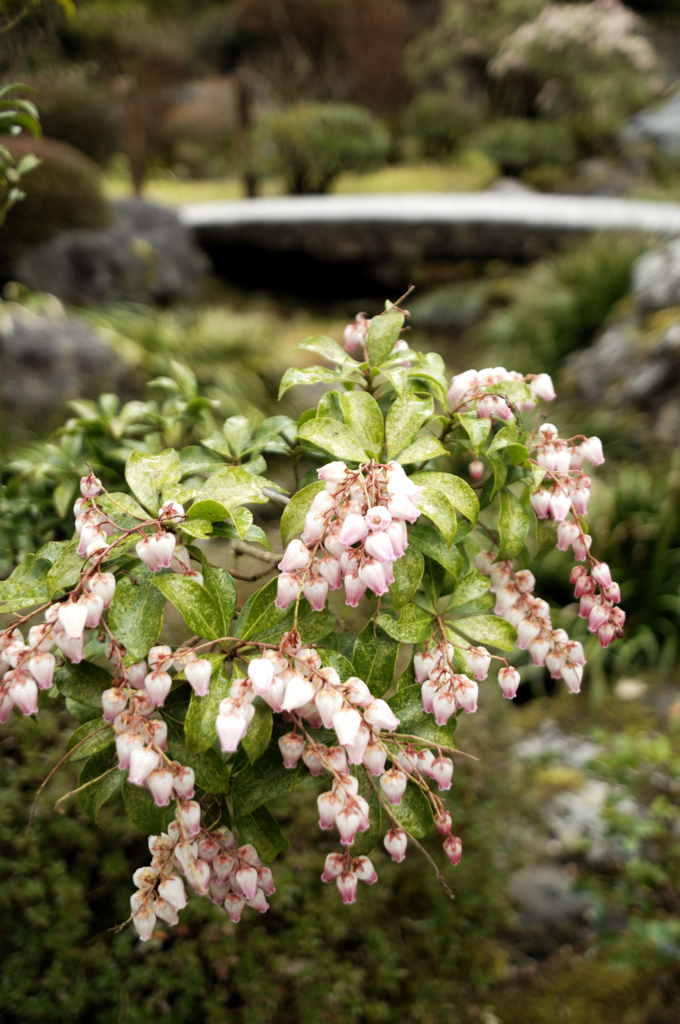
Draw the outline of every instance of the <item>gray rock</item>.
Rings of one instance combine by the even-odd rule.
[[[634,144],[650,141],[655,143],[662,151],[671,156],[680,155],[680,93],[676,93],[660,105],[642,110],[631,118],[624,127],[621,133],[621,139],[625,144]]]
[[[680,304],[680,239],[675,239],[667,244],[661,249],[654,250],[643,255],[635,263],[632,274],[632,289],[634,297],[643,311],[656,311]]]
[[[24,253],[15,269],[14,278],[34,291],[49,293],[68,303],[83,306],[124,301],[165,304],[194,297],[200,277],[207,269],[207,259],[194,245],[191,234],[172,211],[140,200],[127,200],[117,203],[118,221],[112,228],[98,231],[77,231],[63,233],[50,241]]]
[[[510,877],[508,887],[510,896],[518,911],[520,926],[524,935],[524,945],[528,939],[532,946],[534,955],[548,955],[556,944],[566,941],[574,941],[586,924],[586,920],[592,907],[592,897],[583,892],[575,891],[573,877],[566,868],[558,865],[532,865],[519,871]]]
[[[119,389],[123,380],[124,371],[113,352],[84,324],[66,317],[56,301],[51,315],[38,315],[11,303],[0,306],[0,402],[3,414],[3,427],[9,435],[20,436],[23,427],[43,433],[50,424],[50,419],[63,403],[76,397],[93,398],[103,391]]]

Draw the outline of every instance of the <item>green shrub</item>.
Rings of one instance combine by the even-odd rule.
[[[452,92],[438,91],[428,91],[418,95],[409,105],[402,116],[401,127],[407,138],[412,139],[423,157],[435,159],[444,159],[454,153],[470,130],[476,112],[469,104],[465,105],[459,96]]]
[[[113,105],[105,91],[93,83],[69,78],[56,78],[37,81],[37,103],[45,136],[69,144],[101,166],[105,166],[109,160],[120,148],[119,130]]]
[[[473,140],[475,146],[500,165],[506,174],[516,175],[529,168],[543,164],[570,165],[576,160],[576,153],[573,138],[569,130],[559,123],[521,118],[508,118],[495,123],[480,132]]]
[[[26,248],[43,243],[62,231],[78,229],[94,229],[106,227],[113,221],[112,208],[101,192],[98,169],[89,159],[67,144],[49,139],[36,140],[19,137],[5,144],[16,162],[28,154],[34,154],[42,162],[22,178],[22,188],[27,197],[12,207],[2,228],[2,246],[0,252],[0,274],[8,275],[21,252]]]
[[[327,192],[334,179],[344,171],[366,172],[380,167],[388,156],[389,140],[385,127],[367,109],[349,104],[309,104],[303,103],[273,112],[264,119],[257,130],[257,135],[263,170],[284,177],[289,193],[298,194]]]

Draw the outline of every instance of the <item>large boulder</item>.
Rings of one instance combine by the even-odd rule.
[[[117,221],[111,228],[95,231],[82,230],[66,232],[24,253],[15,267],[14,278],[34,291],[49,293],[70,304],[85,306],[125,301],[165,304],[194,297],[201,277],[207,268],[207,260],[194,244],[191,234],[171,210],[140,200],[126,200],[116,203]]]
[[[51,299],[46,302],[41,315],[10,302],[0,304],[0,403],[3,418],[2,429],[5,434],[18,438],[26,428],[42,434],[53,425],[51,420],[67,400],[78,398],[94,398],[102,392],[118,390],[123,386],[126,372],[111,349],[106,346],[89,327],[78,321],[67,317],[58,301]]]

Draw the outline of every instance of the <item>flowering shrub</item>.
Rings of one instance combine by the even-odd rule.
[[[300,346],[334,365],[287,370],[280,389],[320,382],[341,385],[300,417],[291,447],[281,445],[276,417],[257,427],[236,416],[224,426],[231,454],[244,464],[224,465],[208,445],[130,454],[124,474],[131,493],[108,492],[92,472],[82,477],[72,540],[47,544],[24,561],[0,587],[0,603],[18,616],[2,635],[0,717],[37,714],[40,695],[63,698],[79,723],[62,761],[86,760],[74,794],[91,817],[120,786],[127,815],[149,836],[150,864],[135,871],[130,915],[142,940],[150,938],[158,920],[172,926],[186,903],[185,883],[238,921],[246,906],[265,913],[275,885],[267,862],[289,846],[265,803],[294,789],[321,786],[318,802],[320,828],[337,831],[340,849],[326,857],[322,879],[335,882],[344,903],[354,903],[358,884],[378,881],[369,853],[381,838],[393,861],[403,861],[411,845],[431,859],[419,842],[434,828],[441,834],[445,856],[455,867],[463,847],[440,795],[450,788],[457,748],[453,737],[458,715],[476,711],[479,687],[493,668],[505,697],[514,697],[521,676],[506,658],[516,645],[577,693],[585,664],[582,645],[552,625],[550,605],[534,594],[534,577],[526,565],[556,545],[577,560],[571,576],[582,615],[605,648],[622,630],[625,617],[607,565],[595,560],[584,520],[591,484],[583,466],[604,461],[598,437],[564,439],[536,414],[538,403],[555,398],[550,377],[494,368],[458,374],[448,385],[440,357],[412,352],[400,337],[406,312],[390,304],[370,322],[361,314],[345,331],[344,348],[326,336],[309,338]],[[217,535],[268,546],[247,505],[266,502],[282,490],[264,477],[264,451],[291,451],[319,462],[315,480],[289,498],[281,519],[280,573],[252,595],[236,615],[237,587],[231,574],[210,564],[200,542]],[[166,600],[179,611],[187,627],[186,641],[174,648],[159,642]],[[358,635],[348,633],[328,605],[333,590],[361,619]],[[452,452],[471,454],[470,483],[442,468]],[[391,696],[401,646],[412,648]]]

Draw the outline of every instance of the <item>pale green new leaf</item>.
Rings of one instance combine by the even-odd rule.
[[[400,642],[410,644],[423,642],[431,636],[434,628],[433,616],[426,612],[417,605],[411,604],[402,609],[400,618],[397,622],[389,615],[385,613],[381,614],[377,620],[378,625],[390,636]]]
[[[512,651],[517,639],[517,633],[514,627],[508,622],[494,615],[482,615],[458,620],[446,624],[454,630],[461,633],[467,638],[477,644],[491,645],[506,651]]]
[[[178,610],[192,633],[209,640],[215,640],[225,635],[222,631],[222,617],[209,592],[198,581],[176,573],[156,573],[154,583],[161,592]]]
[[[500,513],[498,523],[500,546],[496,557],[497,561],[515,558],[520,552],[524,546],[529,526],[529,516],[518,498],[510,491],[506,489],[501,491],[500,498]]]
[[[158,512],[158,496],[166,485],[180,482],[182,472],[178,453],[173,449],[167,449],[156,456],[137,450],[133,451],[126,464],[125,475],[128,485],[135,496],[144,507],[153,513]]]
[[[382,697],[392,684],[399,647],[399,642],[389,635],[379,626],[374,626],[374,621],[370,620],[359,634],[356,641],[352,658],[354,674],[365,681],[372,694],[376,697]]]
[[[455,510],[447,496],[444,492],[433,487],[426,486],[420,481],[421,495],[419,499],[415,501],[416,507],[432,521],[441,532],[449,546],[455,537],[457,528],[457,519]],[[438,476],[442,474],[425,474],[418,474],[423,477]]]
[[[479,512],[479,501],[473,489],[461,478],[451,473],[437,473],[425,471],[414,475],[411,479],[419,486],[424,487],[435,488],[445,494],[452,506],[459,511],[472,523],[476,523]]]
[[[353,391],[341,394],[339,400],[345,423],[354,437],[361,447],[377,460],[381,459],[384,435],[384,425],[382,413],[375,399],[367,393],[362,391]]]
[[[387,445],[387,459],[390,460],[406,449],[413,442],[422,426],[433,414],[434,409],[432,397],[420,398],[410,393],[405,393],[395,401],[387,415],[385,423],[385,433]]]
[[[398,454],[396,461],[403,465],[423,463],[431,459],[443,456],[449,456],[450,454],[440,441],[432,435],[425,435],[419,437]]]
[[[400,608],[408,604],[417,590],[423,575],[424,567],[424,555],[411,544],[407,549],[403,557],[394,561],[393,566],[394,581],[391,588],[395,608]]]
[[[165,598],[155,585],[153,573],[140,562],[136,562],[131,567],[130,574],[118,579],[115,593],[109,612],[109,625],[116,639],[126,647],[127,653],[124,663],[131,664],[146,657],[150,648],[156,644],[161,630]]]
[[[399,339],[399,335],[404,323],[404,315],[396,309],[391,309],[371,319],[367,339],[367,349],[370,363],[373,368],[380,367],[382,363],[387,362],[396,343]]]
[[[370,461],[370,456],[359,443],[346,425],[328,417],[309,419],[299,428],[298,437],[325,451],[338,460],[362,463]]]

